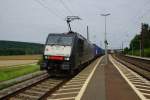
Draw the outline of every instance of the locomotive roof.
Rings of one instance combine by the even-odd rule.
[[[70,31],[72,32],[62,33],[51,33],[48,35],[55,35],[68,36],[72,36],[72,37],[76,36],[82,39],[87,40],[87,39],[80,34],[75,32]]]
[[[67,36],[73,36],[77,34],[75,33],[49,33],[49,35],[61,35],[64,36],[62,35]]]
[[[72,32],[62,33],[49,33],[49,37],[51,35],[55,35],[66,36],[70,36],[75,37],[76,36],[81,39],[85,40],[89,43],[93,45],[91,42],[92,41],[89,41],[84,37],[80,34],[76,32],[74,32],[70,31]]]
[[[51,33],[48,35],[55,35],[68,36],[77,36],[81,38],[84,38],[85,39],[83,36],[78,33],[74,32],[70,32],[66,33]]]

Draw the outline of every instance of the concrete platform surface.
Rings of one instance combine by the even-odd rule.
[[[86,90],[83,95],[81,100],[140,100],[140,99],[137,95],[128,84],[123,78],[116,68],[113,65],[109,60],[108,65],[105,66],[104,63],[104,58],[97,68],[95,72],[86,89]]]

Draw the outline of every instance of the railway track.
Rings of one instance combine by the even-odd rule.
[[[85,91],[87,86],[89,83],[89,82],[91,79],[95,71],[101,62],[102,65],[102,58],[99,58],[97,59],[90,64],[83,70],[78,74],[70,80],[68,81],[61,87],[57,90],[47,97],[45,98],[48,100],[83,100],[81,99]]]
[[[54,91],[62,85],[68,80],[66,79],[62,79],[61,77],[61,79],[49,77],[50,76],[46,73],[42,75],[36,77],[20,83],[5,89],[1,90],[0,93],[0,99],[5,100],[37,100],[43,98],[48,94],[52,93]]]
[[[129,85],[139,97],[141,100],[150,100],[150,81],[144,77],[139,74],[140,72],[138,73],[134,71],[136,70],[131,70],[133,69],[133,65],[132,68],[131,67],[130,69],[131,65],[130,66],[129,68],[129,64],[127,61],[126,64],[122,61],[117,59],[117,58],[110,56],[109,57],[109,58],[113,64],[115,66],[122,76],[126,81]],[[135,68],[137,68],[136,66]]]
[[[26,89],[22,91],[21,92],[9,97],[10,100],[19,100],[17,99],[24,100],[37,100],[45,98],[48,94],[49,95],[60,87],[65,81],[64,79],[56,79],[48,78],[50,79],[45,79],[45,80],[39,83],[34,85],[34,86],[29,87]]]
[[[114,58],[118,61],[132,70],[140,75],[148,80],[150,80],[150,61],[148,60],[143,60],[142,58],[142,60],[137,58],[133,58],[126,56],[117,55],[113,55]]]
[[[128,56],[123,56],[125,55],[119,56],[118,54],[119,59],[120,57],[121,59],[126,61],[132,64],[141,68],[142,69],[150,71],[150,60],[146,59],[142,59]]]
[[[98,58],[90,64],[84,69],[79,73],[73,77],[67,78],[57,78],[49,77],[49,75],[47,74],[40,75],[40,76],[22,83],[21,83],[9,88],[10,89],[5,89],[1,91],[0,92],[0,100],[36,100],[50,99],[50,100],[55,98],[59,99],[62,98],[70,98],[70,95],[72,99],[75,99],[77,95],[79,99],[80,98],[82,97],[78,96],[78,91],[79,93],[81,89],[83,93],[82,87],[83,89],[83,85],[87,84],[87,79],[91,78],[94,71],[99,64],[101,60],[101,59]]]

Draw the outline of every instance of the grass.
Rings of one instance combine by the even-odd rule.
[[[133,50],[133,55],[136,56],[140,56],[140,54],[139,50]],[[132,55],[132,51],[128,51],[130,52],[127,54]]]
[[[146,48],[148,49],[144,49],[145,55],[146,57],[150,57],[150,48]]]
[[[150,57],[150,48],[145,48],[144,51],[144,57]],[[140,51],[138,50],[133,50],[133,55],[136,56],[140,56]],[[128,51],[130,52],[127,54],[132,55],[132,51]]]
[[[16,78],[20,76],[26,75],[27,74],[32,73],[36,71],[40,70],[39,66],[35,65],[27,65],[19,67],[14,67],[10,68],[0,69],[0,82],[12,79]]]

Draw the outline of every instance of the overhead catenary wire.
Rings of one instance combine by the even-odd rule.
[[[72,9],[69,8],[69,6],[68,7],[64,0],[57,0],[60,1],[61,4],[64,6],[65,9],[67,10],[71,15],[76,15],[79,16],[84,19],[83,17],[81,17],[79,14],[75,14],[72,12]],[[85,24],[85,26],[87,26],[87,21],[83,21],[83,23]],[[71,3],[68,4],[71,5],[72,8],[74,8],[73,5],[71,5]],[[81,28],[80,26],[79,28]],[[69,2],[69,1],[68,1]],[[74,10],[73,10],[74,11]]]
[[[141,21],[139,22],[141,22],[144,16],[148,14],[149,11],[150,13],[150,9],[147,9],[145,12],[145,7],[149,5],[150,3],[150,1],[149,0],[145,3],[144,4],[140,11],[139,10],[138,13],[135,15],[137,16],[133,17],[134,23]],[[138,21],[135,21],[135,18],[136,17]],[[141,12],[140,15],[139,15],[139,11],[140,12]]]
[[[70,12],[70,14],[72,14],[72,15],[80,16],[81,18],[84,19],[84,20],[81,22],[84,23],[85,26],[87,26],[87,21],[85,21],[85,17],[81,16],[79,13],[77,13],[77,11],[75,11],[75,14],[74,14],[74,12],[72,12],[72,10],[74,11],[75,8],[74,5],[72,5],[71,1],[69,0],[67,3],[69,3],[69,5],[72,7],[72,9],[69,8],[69,6],[67,6],[64,0],[59,0],[65,8],[65,9],[67,9],[69,13]],[[83,30],[83,28],[82,29],[80,29],[81,27],[78,27],[78,29]],[[74,9],[73,8],[74,8]],[[80,25],[81,25],[81,24]]]
[[[150,13],[150,9],[146,10],[141,16],[137,17],[142,21],[142,19]]]
[[[63,0],[59,0],[66,10],[72,15],[75,15],[73,13],[67,5]]]
[[[42,2],[44,1],[38,0],[33,0],[42,6],[43,8],[47,9],[48,12],[51,13],[61,20],[64,20],[64,18],[63,18],[58,14],[51,9],[43,3]]]
[[[60,11],[59,12],[60,8],[56,6],[53,7],[56,7],[52,9],[55,13],[56,11],[58,16],[58,14],[62,16],[63,16],[64,19],[66,17],[66,13],[64,11]],[[49,3],[48,0],[42,0],[45,5],[48,5],[46,6],[50,8],[48,4]],[[51,4],[53,4],[52,2]],[[61,8],[61,10],[62,10],[62,9]]]
[[[135,25],[137,25],[138,22],[138,25],[140,29],[141,27],[139,25],[141,25],[142,21],[142,20],[144,17],[144,16],[148,14],[149,11],[150,13],[150,9],[145,10],[145,7],[149,5],[150,1],[146,1],[148,2],[144,3],[144,5],[142,5],[142,9],[141,7],[140,11],[137,12],[134,17],[133,17],[129,20],[133,20],[130,22],[134,24]],[[129,29],[126,29],[126,32],[129,32],[127,30]],[[132,38],[132,37],[128,39],[130,39],[129,42]],[[139,33],[140,32],[136,33],[135,34],[135,35]],[[129,46],[130,41],[128,44]],[[142,13],[139,13],[140,12]],[[125,28],[125,27],[124,26],[124,28]],[[127,27],[126,26],[126,28],[127,28]]]
[[[53,9],[48,6],[46,0],[33,0],[39,4],[49,12],[49,14],[53,14],[54,15],[62,21],[64,21],[65,17],[63,16],[67,16],[65,13],[65,15],[61,12],[60,14],[57,10],[56,12],[56,9]],[[71,16],[74,15],[72,11],[69,7],[65,2],[65,1],[62,0],[58,0],[62,5],[68,12],[68,14],[69,12]],[[62,15],[62,16],[61,17],[61,15]]]
[[[76,16],[80,16],[77,11],[76,4],[74,2],[73,4],[71,0],[68,0],[67,4],[68,4],[70,8],[71,6],[71,12],[72,10],[74,15],[74,12]]]

